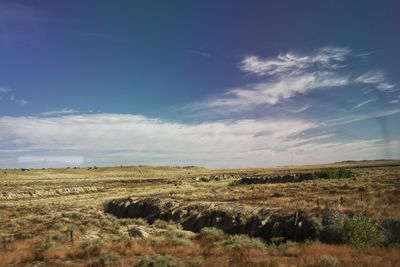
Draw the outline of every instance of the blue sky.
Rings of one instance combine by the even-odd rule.
[[[398,1],[87,1],[4,1],[0,3],[0,167],[143,164],[164,165],[199,165],[211,167],[244,167],[318,163],[355,159],[400,158],[400,90],[399,46],[400,5]]]

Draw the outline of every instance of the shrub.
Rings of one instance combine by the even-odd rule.
[[[174,230],[170,230],[168,231],[164,231],[166,232],[162,233],[165,237],[172,238],[186,238],[187,236],[187,235],[184,231]]]
[[[256,238],[252,238],[246,235],[235,235],[228,238],[230,239],[225,240],[222,244],[228,248],[234,248],[232,249],[241,248],[252,248],[261,249],[265,248],[265,245],[262,240]]]
[[[45,242],[38,247],[36,249],[34,255],[36,260],[40,260],[40,261],[44,259],[44,256],[45,252],[55,248],[56,247],[56,243],[51,241],[46,241],[48,242]]]
[[[101,266],[108,266],[112,265],[120,260],[120,255],[118,253],[114,252],[110,252],[106,254],[105,254],[100,257],[99,262]]]
[[[67,234],[58,232],[56,233],[55,234],[51,236],[51,239],[55,241],[67,241],[69,238]]]
[[[166,244],[170,247],[177,247],[188,246],[192,245],[192,241],[190,239],[180,238],[167,238],[166,240]]]
[[[381,246],[384,241],[384,234],[377,224],[368,218],[361,216],[355,216],[351,218],[347,218],[342,214],[334,214],[329,216],[323,232],[322,233],[321,240],[330,243],[342,243],[350,245],[354,247],[360,247]]]
[[[323,242],[332,243],[342,243],[342,239],[341,237],[343,233],[343,230],[344,224],[347,219],[345,215],[340,213],[334,213],[327,217],[325,222],[325,226],[323,230],[321,232],[321,237],[320,237]]]
[[[279,237],[280,236],[276,237],[272,237],[270,240],[270,244],[274,246],[278,246],[286,242],[286,239],[283,237]]]
[[[62,229],[64,225],[62,223],[58,222],[51,224],[51,228],[55,230],[59,230]]]
[[[284,197],[287,195],[283,192],[274,192],[272,196],[273,197]]]
[[[142,218],[120,218],[119,221],[121,225],[129,225],[131,224],[143,226],[147,226],[149,224]]]
[[[340,264],[339,260],[335,257],[333,256],[325,255],[320,257],[318,262],[316,266],[317,267],[338,267]]]
[[[383,232],[379,227],[379,226],[366,217],[359,216],[355,216],[349,220],[344,224],[343,231],[341,237],[343,242],[352,246],[356,247],[360,247],[381,246],[384,241],[384,236]]]
[[[164,220],[157,219],[153,224],[156,228],[171,230],[176,229],[182,229],[181,225],[175,223],[170,221],[171,222],[168,222]]]
[[[143,257],[141,261],[136,265],[134,266],[139,267],[183,267],[184,265],[174,257],[169,255],[165,255],[155,254],[155,255]]]
[[[103,240],[99,238],[98,239],[94,239],[86,240],[82,243],[81,242],[81,246],[83,249],[100,250],[104,245]]]
[[[153,226],[157,228],[163,229],[167,229],[169,227],[169,223],[167,221],[158,219],[154,221]]]
[[[353,172],[351,170],[343,169],[323,169],[325,170],[320,170],[313,173],[313,177],[315,178],[322,179],[335,179],[350,178],[354,176]]]
[[[210,244],[224,241],[226,239],[226,235],[222,230],[215,228],[203,228],[197,236],[197,239],[206,243],[208,243]]]

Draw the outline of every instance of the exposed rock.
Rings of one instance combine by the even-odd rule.
[[[242,184],[258,184],[279,183],[295,183],[314,179],[313,173],[296,173],[294,174],[290,174],[271,176],[256,176],[244,177],[240,179],[239,183]]]
[[[145,198],[132,198],[110,201],[105,207],[106,212],[113,214],[118,217],[145,218],[149,223],[153,223],[156,219],[160,219],[168,221],[173,221],[182,225],[183,229],[195,232],[199,232],[203,227],[213,227],[218,228],[229,234],[247,234],[251,236],[260,237],[266,240],[269,240],[274,237],[282,237],[286,239],[300,241],[307,239],[314,239],[318,238],[319,230],[318,226],[312,218],[312,216],[300,211],[293,214],[280,215],[262,210],[255,214],[247,214],[243,211],[240,212],[220,207],[213,207],[213,203],[191,204],[185,204],[170,200],[149,197]]]
[[[103,189],[103,187],[89,186],[85,186],[87,187],[73,187],[61,188],[49,189],[45,189],[26,191],[12,191],[0,192],[0,199],[20,199],[27,198],[42,197],[53,196],[64,195],[77,194],[91,192],[95,192],[99,191]]]
[[[236,179],[240,178],[240,175],[234,174],[215,174],[213,175],[209,175],[197,176],[193,178],[195,181],[208,182],[213,181],[217,181],[231,179]]]

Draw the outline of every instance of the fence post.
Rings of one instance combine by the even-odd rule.
[[[5,236],[3,236],[2,240],[3,238],[3,248],[4,252],[7,252],[7,240]]]
[[[74,240],[73,231],[71,228],[70,233],[70,240],[72,246],[74,244]]]

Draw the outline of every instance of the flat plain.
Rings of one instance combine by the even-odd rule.
[[[0,266],[320,266],[400,266],[400,251],[398,238],[400,221],[400,161],[379,161],[345,162],[325,165],[248,169],[226,169],[214,170],[198,167],[167,167],[133,166],[38,169],[2,169],[0,173],[0,236],[2,244],[0,255]],[[326,242],[325,238],[312,236],[301,241],[284,234],[265,237],[249,234],[233,234],[211,226],[219,224],[211,222],[203,223],[197,231],[189,231],[176,220],[164,221],[159,210],[156,217],[134,215],[117,216],[107,211],[107,203],[113,200],[123,200],[130,197],[136,200],[167,201],[176,205],[189,205],[193,209],[204,206],[215,211],[249,214],[258,214],[262,212],[274,215],[285,215],[296,214],[296,223],[299,212],[313,218],[321,219],[340,214],[347,218],[363,218],[346,228],[351,234],[343,234],[347,239],[340,239],[336,242]],[[340,169],[350,170],[352,175],[348,178],[329,178],[292,182],[241,184],[241,179],[248,177],[275,177]],[[367,238],[363,235],[367,230],[372,232]],[[327,222],[317,222],[327,228]],[[390,224],[390,232],[383,226]]]

